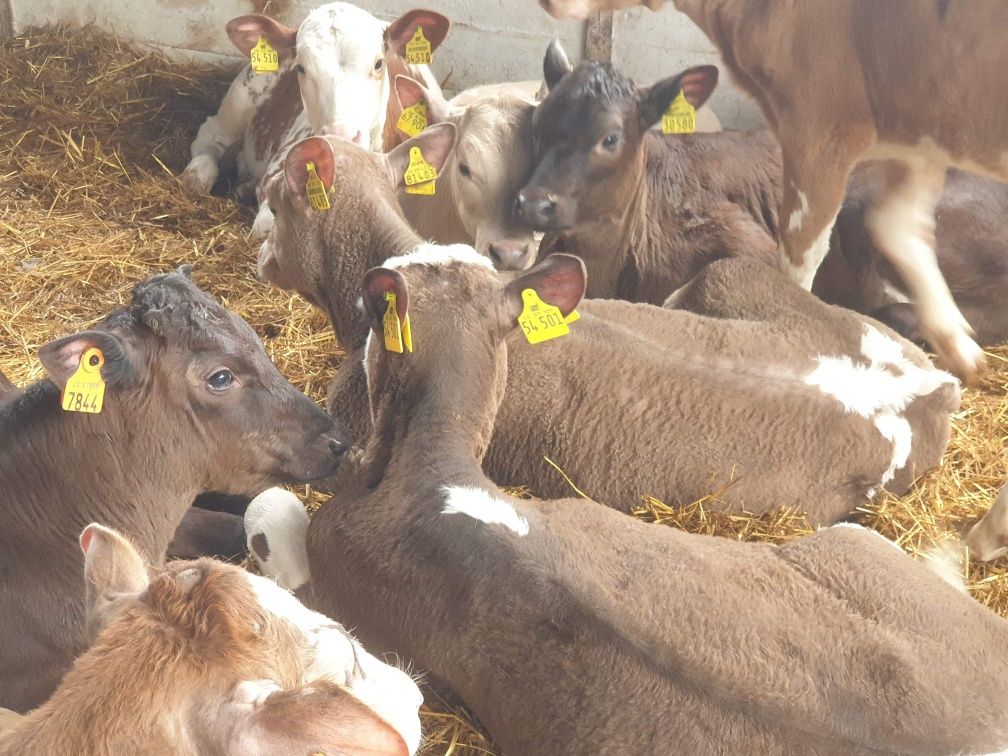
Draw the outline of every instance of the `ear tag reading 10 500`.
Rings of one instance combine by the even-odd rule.
[[[105,384],[101,374],[101,368],[104,364],[104,356],[100,349],[93,347],[86,350],[83,354],[77,369],[67,382],[63,390],[61,406],[64,411],[91,413],[101,413],[105,388]]]
[[[250,56],[251,60],[251,68],[257,74],[278,72],[279,68],[279,57],[277,51],[273,49],[262,35],[259,35],[258,43],[251,50]]]
[[[397,309],[397,298],[395,292],[385,292],[385,298],[388,303],[386,311],[383,317],[383,328],[385,348],[389,351],[402,354],[404,349],[412,354],[413,349],[409,316],[407,312],[404,319],[400,322]]]
[[[404,175],[404,181],[406,185],[406,192],[410,194],[431,195],[435,194],[435,180],[437,176],[437,170],[425,160],[419,147],[410,147],[410,154],[409,164]]]
[[[428,124],[426,104],[421,101],[410,107],[404,109],[397,123],[399,130],[411,137],[416,136],[427,128]]]
[[[523,310],[518,320],[529,343],[535,344],[568,334],[569,330],[567,323],[559,308],[541,300],[537,292],[532,288],[522,290]]]
[[[662,119],[662,131],[666,134],[694,133],[696,129],[696,109],[686,100],[681,90],[678,95],[672,102]]]
[[[327,189],[317,173],[315,164],[311,161],[306,161],[306,168],[308,175],[306,183],[306,193],[309,204],[315,211],[328,211],[331,207]]]
[[[422,27],[418,26],[415,31],[413,36],[406,46],[406,59],[408,63],[417,65],[422,64],[432,64],[432,48],[430,43],[426,38]]]

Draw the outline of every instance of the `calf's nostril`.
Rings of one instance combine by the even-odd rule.
[[[334,439],[329,439],[328,446],[329,449],[335,457],[340,458],[345,455],[348,449],[348,445]]]

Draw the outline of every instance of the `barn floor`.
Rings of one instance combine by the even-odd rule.
[[[196,280],[253,324],[279,368],[297,386],[319,400],[342,355],[324,316],[301,300],[255,280],[256,246],[246,239],[252,212],[227,199],[190,199],[174,178],[187,163],[189,142],[205,116],[214,110],[230,79],[209,68],[172,64],[155,54],[137,50],[98,32],[46,29],[5,42],[0,60],[0,353],[0,369],[19,385],[42,376],[36,353],[45,341],[86,327],[123,302],[133,284],[151,274],[191,261]],[[916,555],[963,530],[984,512],[1008,475],[1008,347],[989,353],[993,368],[978,388],[965,391],[949,451],[940,469],[928,473],[907,497],[888,496],[864,510],[861,519]],[[702,501],[677,511],[644,497],[637,514],[641,517],[698,532],[781,542],[809,531],[799,512],[757,518],[708,513]],[[428,754],[494,753],[489,741],[469,725],[461,709],[444,706],[424,714]],[[1008,559],[990,566],[968,564],[969,588],[977,599],[1008,618]]]

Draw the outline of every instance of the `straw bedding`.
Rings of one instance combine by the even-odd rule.
[[[190,198],[175,178],[188,161],[188,146],[202,120],[215,109],[231,77],[208,67],[179,65],[93,30],[50,28],[5,41],[0,59],[0,325],[0,369],[19,385],[41,376],[36,350],[48,340],[86,327],[125,301],[132,284],[152,273],[191,261],[195,279],[252,323],[275,362],[294,384],[319,400],[342,355],[324,316],[300,299],[255,280],[256,246],[247,239],[252,212],[228,199]],[[886,495],[859,517],[915,555],[958,533],[984,512],[1008,474],[1008,348],[990,353],[994,368],[978,388],[965,391],[949,450],[940,468],[926,475],[909,495]],[[695,531],[778,543],[810,531],[802,513],[784,512],[758,517],[711,513],[707,507],[718,491],[706,499],[678,509],[645,496],[635,514],[642,519]],[[462,710],[445,705],[425,714],[426,753],[493,753],[491,742],[470,726]],[[968,564],[970,592],[979,600],[1008,618],[1008,561],[990,566]]]

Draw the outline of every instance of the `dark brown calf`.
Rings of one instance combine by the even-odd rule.
[[[192,284],[186,268],[155,277],[135,287],[131,305],[109,315],[96,328],[48,343],[39,352],[49,378],[30,386],[0,409],[0,479],[5,515],[0,543],[0,706],[22,711],[45,701],[84,644],[83,603],[79,588],[81,555],[70,547],[86,524],[99,520],[130,536],[146,559],[159,563],[185,511],[197,495],[209,489],[250,495],[283,481],[308,481],[332,475],[349,440],[344,430],[286,381],[270,361],[253,329]],[[98,415],[62,411],[59,392],[92,346],[103,351],[104,406]]]
[[[359,480],[321,508],[308,527],[307,546],[312,578],[308,602],[350,621],[373,648],[397,651],[448,683],[479,718],[506,754],[937,754],[988,753],[1008,747],[1008,623],[914,562],[886,539],[856,526],[836,526],[781,547],[696,535],[636,520],[585,499],[523,501],[502,494],[479,467],[508,378],[508,337],[522,308],[522,289],[531,288],[566,314],[578,305],[585,286],[583,265],[575,258],[555,255],[516,279],[466,261],[400,261],[368,273],[361,291],[372,330],[366,357],[375,423]],[[409,306],[414,352],[394,355],[382,346],[382,320],[389,291]],[[588,445],[608,442],[605,426],[580,429]]]

